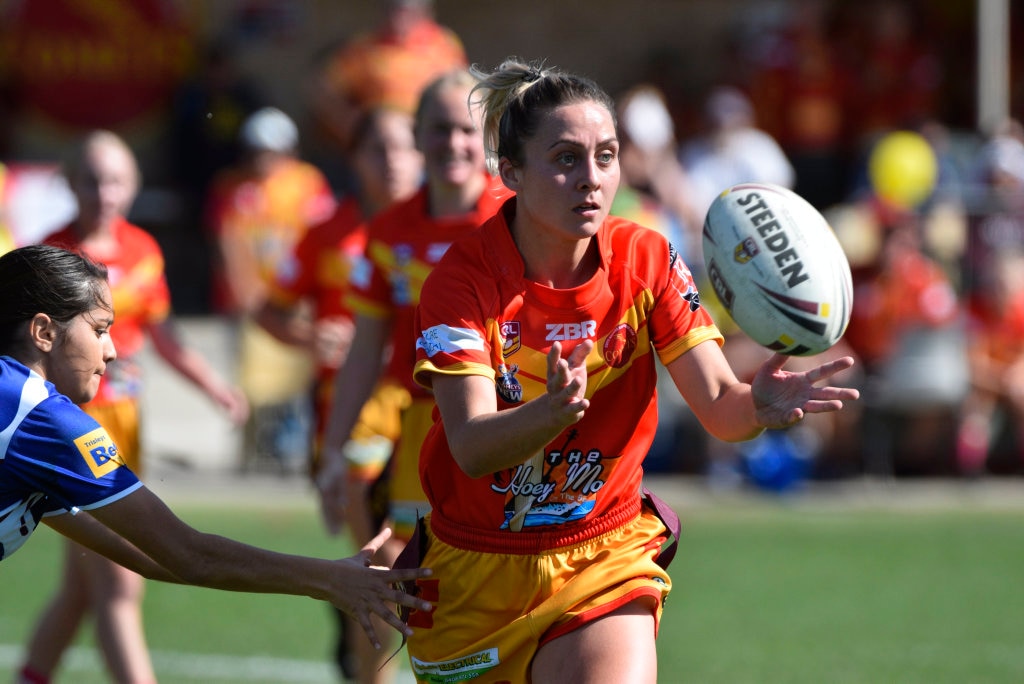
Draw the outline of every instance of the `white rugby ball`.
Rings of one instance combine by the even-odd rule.
[[[718,298],[740,328],[755,341],[771,350],[789,355],[804,356],[817,354],[830,348],[842,337],[849,322],[853,300],[850,266],[837,237],[823,216],[805,199],[784,187],[763,183],[744,183],[728,188],[717,197],[708,210],[703,229],[704,260],[709,280]]]

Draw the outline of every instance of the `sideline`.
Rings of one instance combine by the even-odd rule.
[[[334,667],[327,662],[267,657],[247,657],[154,650],[151,654],[156,671],[162,681],[174,681],[276,682],[283,684],[334,684],[339,680]],[[98,651],[91,648],[71,647],[62,659],[59,680],[70,681],[69,677],[75,673],[104,677],[105,673]],[[6,669],[13,674],[21,659],[23,645],[0,644],[0,669]],[[416,684],[409,670],[398,670],[394,684]]]

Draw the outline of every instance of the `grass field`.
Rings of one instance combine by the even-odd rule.
[[[659,638],[660,682],[735,683],[1007,683],[1024,681],[1024,649],[1020,642],[1024,618],[1024,505],[986,506],[983,499],[921,506],[845,505],[748,497],[682,509],[685,526],[681,548],[671,569],[674,581]],[[326,606],[304,598],[235,594],[149,583],[145,607],[147,630],[161,682],[330,682],[332,670],[326,664],[334,627]],[[310,502],[261,511],[241,503],[225,507],[190,501],[173,505],[179,514],[198,527],[283,551],[338,556],[338,543],[325,537]],[[22,551],[3,563],[0,578],[0,673],[12,669],[36,614],[58,580],[60,539],[43,528]],[[105,682],[86,630],[59,682]]]

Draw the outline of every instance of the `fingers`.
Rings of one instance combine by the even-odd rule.
[[[570,368],[577,368],[585,365],[586,359],[594,347],[594,341],[590,339],[586,339],[575,347],[568,359],[568,364]]]
[[[384,527],[376,536],[365,544],[360,551],[360,555],[364,555],[367,559],[371,558],[392,535],[392,530],[388,527]]]
[[[560,342],[554,341],[547,355],[547,368],[548,384],[550,388],[552,378],[558,375],[564,363],[561,358],[561,352],[562,348]]]

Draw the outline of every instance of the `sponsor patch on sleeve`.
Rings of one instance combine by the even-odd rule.
[[[101,478],[125,464],[118,454],[117,447],[104,428],[99,427],[74,440],[80,454],[96,478]]]
[[[484,340],[477,331],[469,328],[462,328],[443,325],[437,325],[423,331],[417,341],[417,347],[423,349],[429,358],[438,353],[452,353],[462,350],[484,351]]]

